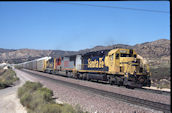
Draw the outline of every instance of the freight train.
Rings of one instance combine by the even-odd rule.
[[[17,65],[17,66],[28,69],[33,70],[60,75],[71,77],[79,79],[89,80],[104,81],[111,84],[112,85],[114,84],[120,86],[133,87],[131,88],[137,87],[141,87],[146,86],[150,87],[151,83],[150,79],[150,75],[149,66],[143,62],[143,58],[142,60],[137,53],[132,49],[131,49],[115,48],[117,49],[108,50],[104,50],[92,52],[90,52],[83,54],[79,54],[68,56],[60,56],[56,58],[48,57],[43,58],[23,63]]]

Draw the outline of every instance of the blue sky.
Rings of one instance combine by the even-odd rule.
[[[13,49],[29,48],[30,49],[41,49],[66,50],[70,50],[75,51],[88,48],[91,48],[98,45],[102,45],[105,46],[115,44],[123,44],[134,45],[140,43],[148,42],[160,39],[170,39],[170,6],[168,1],[130,1],[98,2],[72,2],[67,2],[4,2],[0,2],[0,48]],[[117,8],[113,8],[95,7],[83,5],[65,4],[63,3],[77,3],[97,5],[110,6],[141,9],[156,10],[167,11],[168,13],[161,13],[141,11],[121,9]]]

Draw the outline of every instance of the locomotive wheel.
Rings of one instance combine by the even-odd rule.
[[[78,74],[77,76],[81,81],[83,79],[83,75],[82,74]]]
[[[66,71],[66,76],[68,76],[68,71]]]
[[[75,74],[76,79],[80,79],[80,77],[78,73]]]
[[[123,85],[123,82],[121,81],[117,81],[117,86],[119,86],[119,87]]]
[[[116,76],[114,79],[114,85],[117,85],[118,83]]]
[[[69,72],[68,73],[67,77],[70,78],[71,78],[71,74],[73,73]]]
[[[114,84],[112,80],[111,79],[108,80],[111,86],[112,85]]]
[[[88,81],[92,80],[90,79],[88,74],[86,74],[86,78]]]
[[[83,73],[85,74],[82,74],[83,80],[87,80],[87,74]]]
[[[130,89],[134,89],[134,87],[132,86],[126,85],[126,88]]]
[[[110,81],[110,85],[113,85],[115,83],[112,81]]]

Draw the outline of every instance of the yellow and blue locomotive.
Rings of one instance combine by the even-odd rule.
[[[149,86],[151,85],[150,78],[150,74],[148,65],[143,63],[143,60],[137,57],[137,55],[135,51],[131,49],[127,49],[117,48],[119,49],[114,49],[110,50],[102,51],[88,53],[82,56],[82,63],[81,70],[78,70],[78,73],[85,75],[81,77],[83,77],[89,79],[101,80],[105,81],[109,81],[110,84],[114,84],[127,86],[140,87],[145,86]]]

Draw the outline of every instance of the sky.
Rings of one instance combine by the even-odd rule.
[[[21,48],[52,50],[61,50],[76,51],[84,49],[90,48],[101,45],[106,46],[116,44],[122,44],[133,45],[157,40],[162,39],[166,39],[170,40],[170,5],[169,1],[111,1],[107,2],[103,1],[85,2],[74,2],[68,1],[64,2],[47,2],[0,2],[0,48],[11,49],[23,49]],[[144,11],[138,10],[131,10],[131,8],[138,9],[144,9]],[[158,10],[157,12],[153,12],[152,10]],[[98,6],[107,6],[105,7],[96,7]],[[81,5],[83,4],[90,4],[88,5]],[[166,13],[160,12],[162,11]]]

